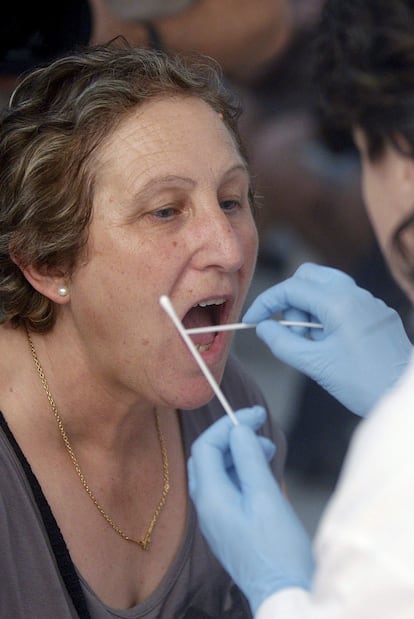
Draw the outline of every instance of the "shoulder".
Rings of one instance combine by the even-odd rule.
[[[1,411],[0,412],[0,492],[1,502],[3,505],[13,497],[15,501],[17,497],[16,486],[24,486],[24,476],[16,452],[20,450],[13,436]]]

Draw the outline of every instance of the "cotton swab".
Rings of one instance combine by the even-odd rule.
[[[159,300],[161,306],[169,316],[176,327],[200,368],[226,412],[235,426],[240,424],[239,423],[230,405],[201,356],[178,317],[168,296],[162,295]]]
[[[257,326],[257,323],[234,323],[230,324],[226,324],[213,326],[198,327],[186,329],[186,334],[196,334],[214,332],[236,330],[254,328]],[[287,326],[307,327],[312,328],[317,328],[322,329],[323,327],[322,323],[308,322],[298,321],[278,320],[277,322],[282,325]]]

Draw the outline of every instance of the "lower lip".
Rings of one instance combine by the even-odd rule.
[[[231,337],[228,332],[219,332],[215,337],[209,349],[204,351],[198,350],[203,359],[207,364],[208,366],[212,366],[222,361],[223,357],[227,351],[227,346],[228,342]]]

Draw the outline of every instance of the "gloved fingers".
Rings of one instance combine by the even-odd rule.
[[[264,320],[271,318],[274,314],[281,312],[285,313],[293,309],[307,315],[311,314],[316,316],[319,322],[323,322],[326,314],[323,310],[324,296],[320,286],[297,278],[293,277],[267,290],[257,297],[243,317],[243,321],[249,323],[259,323]],[[332,305],[332,299],[329,304]]]
[[[235,413],[237,419],[241,425],[247,425],[255,431],[261,428],[265,421],[266,421],[267,413],[264,407],[260,405],[254,405],[254,406],[238,409]]]
[[[228,416],[224,416],[215,422],[196,439],[192,446],[192,453],[198,450],[201,444],[208,444],[224,452],[228,447],[228,439],[230,430],[234,425]],[[266,418],[266,410],[262,407],[258,405],[241,409],[235,412],[236,417],[240,424],[249,426],[254,430],[259,429],[263,424]]]
[[[317,341],[325,339],[326,335],[326,329],[298,326],[285,326],[293,333]],[[302,311],[297,309],[291,309],[284,311],[282,320],[301,322],[318,323],[319,321],[317,316]]]
[[[297,322],[310,322],[310,315],[306,312],[303,311],[296,308],[291,308],[285,311],[284,311],[282,316],[282,320]],[[305,335],[308,331],[308,327],[298,326],[289,326],[289,329],[294,333],[298,335]]]
[[[290,304],[285,301],[282,288],[280,287],[287,282],[282,282],[284,283],[273,286],[262,293],[255,299],[247,310],[242,318],[242,321],[248,323],[257,323],[270,318],[278,312],[286,310],[289,308]]]
[[[306,321],[304,322],[310,321],[310,317],[309,313],[301,310],[297,308],[289,308],[283,312],[282,319],[292,321]]]
[[[238,479],[239,485],[243,494],[250,495],[260,493],[264,490],[266,493],[275,491],[278,492],[278,486],[269,467],[262,445],[259,439],[249,427],[245,426],[237,426],[232,429],[230,435],[230,447],[235,469]]]
[[[266,437],[260,436],[257,437],[261,446],[264,456],[267,462],[271,462],[275,455],[277,450],[277,446],[271,440]]]
[[[243,317],[243,322],[256,323],[269,318],[277,312],[285,312],[292,308],[313,316],[327,328],[338,326],[338,316],[342,316],[342,304],[341,299],[348,299],[350,290],[358,288],[352,278],[338,270],[308,263],[301,266],[293,276],[265,291],[257,297]]]
[[[193,499],[197,496],[197,501],[201,490],[206,497],[214,498],[221,493],[237,492],[229,471],[233,465],[229,450],[229,436],[233,425],[228,417],[224,417],[210,426],[192,445],[192,455],[188,467],[188,471],[190,486],[190,492]],[[261,426],[266,417],[266,411],[260,406],[237,410],[237,417],[239,421],[254,430]],[[264,457],[262,443],[260,443],[262,451],[262,457]],[[269,450],[268,444],[265,449]]]
[[[325,266],[310,262],[305,262],[298,267],[294,274],[294,277],[299,277],[305,280],[311,281],[311,282],[325,285],[329,285],[333,282],[340,281],[354,283],[354,280],[347,274],[342,271],[332,267]]]
[[[311,360],[315,353],[315,347],[317,343],[301,334],[294,333],[291,328],[279,324],[271,320],[267,320],[259,324],[256,330],[258,336],[269,348],[275,357],[302,372],[310,376],[313,368]]]
[[[230,502],[238,501],[239,496],[238,481],[234,481],[234,472],[232,467],[226,468],[224,460],[220,451],[209,445],[203,444],[197,452],[189,458],[187,465],[188,483],[190,496],[196,504],[198,509],[207,511],[217,509],[222,505],[224,496]]]
[[[256,436],[262,448],[263,453],[267,462],[271,462],[275,454],[277,449],[275,444],[268,438],[263,436]],[[223,455],[225,468],[228,469],[234,467],[233,457],[229,448]]]
[[[213,499],[218,493],[223,492],[228,494],[231,490],[234,491],[234,485],[231,479],[231,473],[228,469],[231,458],[226,456],[226,451],[228,451],[228,443],[229,433],[231,428],[229,427],[226,435],[220,436],[220,445],[215,445],[205,440],[199,440],[198,445],[193,445],[192,454],[187,464],[187,468],[189,483],[189,489],[192,499],[198,503],[204,497],[211,496]]]

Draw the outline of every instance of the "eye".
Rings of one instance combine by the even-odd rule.
[[[166,220],[171,219],[179,213],[177,212],[179,212],[177,208],[172,206],[167,206],[169,207],[164,207],[155,211],[151,213],[153,217]]]
[[[241,206],[241,201],[237,199],[226,199],[228,200],[224,200],[220,201],[220,205],[221,209],[227,212],[231,212],[240,209],[242,205]]]

